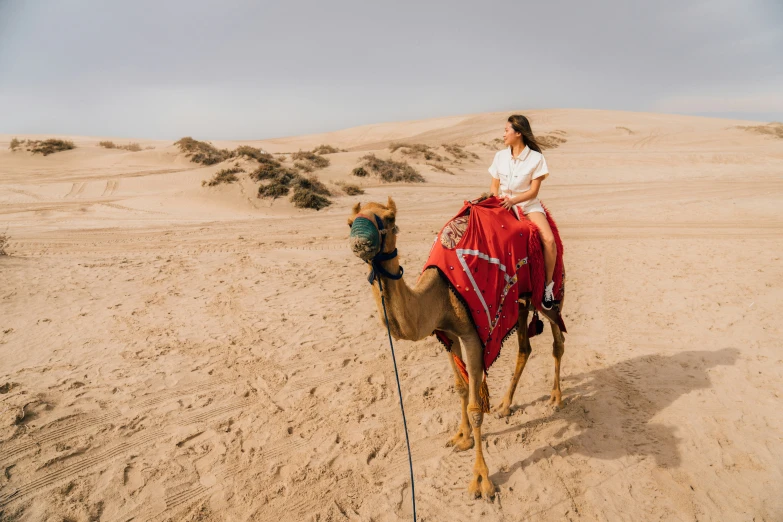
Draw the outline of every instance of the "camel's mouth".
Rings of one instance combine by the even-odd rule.
[[[380,252],[380,235],[377,229],[370,220],[362,217],[357,217],[351,226],[351,230],[349,240],[353,253],[363,260],[368,261]]]

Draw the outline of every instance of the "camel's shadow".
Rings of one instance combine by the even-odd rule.
[[[552,455],[553,450],[566,449],[571,453],[579,453],[589,457],[612,460],[628,455],[653,456],[660,467],[677,467],[681,461],[674,426],[652,422],[654,417],[678,398],[692,391],[711,388],[711,381],[707,370],[715,366],[735,364],[740,352],[736,349],[730,348],[716,351],[685,351],[672,356],[648,355],[630,359],[609,367],[570,376],[563,380],[564,408],[549,417],[539,418],[487,433],[488,438],[564,420],[568,423],[555,434],[556,440],[535,450],[532,454],[503,471],[499,471],[491,477],[495,484],[504,484],[515,471]],[[579,432],[563,441],[559,437],[574,429]]]

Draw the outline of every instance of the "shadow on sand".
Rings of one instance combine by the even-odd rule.
[[[506,429],[487,433],[487,438],[520,431],[563,420],[568,422],[555,435],[559,441],[553,446],[547,445],[537,449],[526,458],[512,465],[508,470],[496,473],[491,477],[496,485],[504,484],[513,473],[552,455],[553,449],[568,448],[572,452],[595,458],[613,460],[627,455],[652,456],[660,467],[676,467],[681,463],[675,427],[653,422],[653,417],[688,392],[712,387],[708,370],[716,366],[735,364],[740,352],[732,347],[716,351],[684,351],[672,356],[648,355],[633,358],[605,368],[570,376],[563,380],[564,406],[562,410],[551,415],[511,426]],[[565,433],[574,429],[580,432],[564,440],[558,439]],[[548,400],[547,395],[533,402]],[[520,386],[524,385],[524,375]]]

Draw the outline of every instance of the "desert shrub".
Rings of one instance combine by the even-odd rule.
[[[11,140],[9,147],[10,150],[14,151],[24,143],[24,140],[21,141],[15,137]]]
[[[364,163],[361,165],[376,175],[384,182],[426,182],[425,178],[406,162],[402,161],[386,160],[377,157],[373,154],[368,154],[359,159]]]
[[[289,185],[274,181],[268,184],[260,186],[258,192],[258,197],[261,198],[276,199],[279,197],[287,196],[290,190]]]
[[[258,198],[268,198],[275,199],[289,194],[290,185],[301,176],[294,171],[283,167],[273,159],[270,163],[264,164],[251,174],[251,178],[260,181],[268,181],[268,183],[260,186],[258,193]]]
[[[40,153],[44,155],[44,156],[58,152],[74,149],[75,147],[74,143],[68,140],[52,139],[45,140],[27,140],[27,150],[28,150],[35,154]]]
[[[314,170],[323,168],[329,165],[330,163],[329,159],[313,152],[305,151],[300,151],[293,153],[291,157],[295,161],[294,165],[306,165],[312,170],[301,169],[311,173]]]
[[[207,165],[212,165],[226,160],[232,157],[233,153],[226,149],[218,149],[210,143],[196,140],[191,137],[184,137],[173,144],[178,146],[181,152],[185,154],[192,162]]]
[[[331,201],[323,195],[320,194],[310,189],[300,186],[296,186],[291,200],[296,207],[301,208],[305,208],[319,210],[328,206],[331,205]]]
[[[292,185],[296,188],[300,188],[320,195],[329,196],[332,194],[325,185],[314,176],[298,176],[292,180]]]
[[[336,185],[347,195],[351,196],[364,194],[366,192],[362,188],[354,184],[350,184],[342,182],[337,182]]]
[[[292,170],[282,166],[280,162],[274,159],[271,156],[262,158],[260,166],[250,174],[251,179],[257,181],[270,180],[275,179],[281,176],[288,176],[288,182],[297,174]]]
[[[366,177],[368,174],[366,170],[362,167],[357,167],[353,169],[352,174],[353,175],[359,177]]]
[[[325,145],[323,144],[313,149],[313,153],[321,155],[330,154],[341,152],[346,152],[342,149],[336,148],[330,145]]]
[[[10,237],[8,236],[7,232],[0,232],[0,256],[4,256],[7,255],[6,248],[8,245],[10,241]]]
[[[427,163],[427,165],[432,167],[436,170],[449,174],[454,175],[454,172],[451,171],[445,167],[441,165],[433,163]]]
[[[753,126],[739,126],[738,128],[751,132],[764,135],[767,135],[778,138],[783,139],[783,123],[777,122],[772,122],[765,125]]]
[[[118,149],[127,150],[133,152],[137,152],[142,150],[141,146],[137,143],[129,143],[125,145],[117,145],[111,141],[99,141],[99,146],[109,149]]]
[[[238,147],[233,152],[233,156],[239,157],[242,156],[261,162],[271,158],[271,155],[257,148],[252,147],[243,145]]]
[[[422,157],[428,161],[443,161],[445,158],[436,153],[430,146],[422,144],[411,144],[396,142],[389,145],[389,149],[393,153],[400,149],[403,154],[416,158]]]
[[[315,169],[311,164],[302,162],[294,162],[294,167],[302,171],[303,172],[310,173],[314,171]]]
[[[537,136],[536,140],[542,149],[552,149],[556,148],[562,144],[567,142],[566,138],[562,137],[565,133],[562,131],[555,131],[549,135]]]
[[[291,199],[295,206],[302,208],[312,208],[318,210],[332,204],[326,196],[332,195],[329,189],[314,176],[304,176],[293,170],[282,166],[280,162],[270,156],[263,159],[262,164],[249,175],[253,180],[266,182],[258,188],[258,198],[276,199],[288,195],[293,187],[294,193]]]
[[[213,186],[223,183],[232,183],[238,181],[236,174],[241,173],[246,171],[240,167],[234,166],[234,167],[218,171],[211,180],[207,181],[207,180],[202,181],[202,185]]]
[[[443,148],[450,154],[459,160],[472,158],[473,159],[479,159],[478,155],[474,153],[469,151],[465,151],[463,146],[454,144],[442,144]]]

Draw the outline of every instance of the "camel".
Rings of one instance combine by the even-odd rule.
[[[447,354],[454,374],[455,388],[461,400],[461,420],[458,432],[445,443],[460,452],[476,447],[476,457],[468,492],[475,498],[483,497],[488,500],[494,498],[495,488],[482,452],[481,433],[484,412],[479,405],[479,389],[483,381],[483,350],[480,340],[463,305],[453,294],[436,270],[424,270],[413,289],[408,286],[402,276],[399,260],[396,254],[398,229],[395,224],[397,208],[390,196],[385,206],[379,203],[356,204],[348,221],[351,231],[351,248],[358,257],[369,262],[374,274],[372,289],[382,326],[386,327],[377,277],[382,278],[384,300],[388,316],[388,326],[393,338],[416,341],[431,336],[436,329],[444,331],[453,342],[452,352],[465,363],[469,380],[465,382],[451,354]],[[528,337],[527,320],[532,306],[529,300],[520,302],[517,332],[519,347],[515,369],[509,387],[495,411],[499,417],[509,416],[513,397],[521,375],[532,351]],[[557,312],[554,307],[551,311],[542,310],[543,314],[549,320],[554,339],[553,352],[555,367],[550,403],[556,408],[561,407],[560,365],[564,350],[564,337],[556,321]]]

